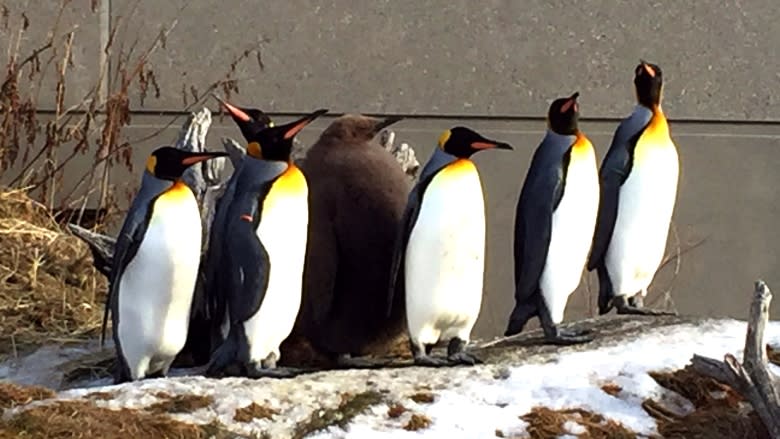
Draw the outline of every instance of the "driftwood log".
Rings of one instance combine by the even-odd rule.
[[[193,189],[200,204],[204,226],[204,249],[208,247],[209,230],[214,217],[216,205],[225,188],[225,160],[215,159],[191,167],[184,176],[185,182]],[[93,264],[100,273],[108,276],[112,265],[115,241],[114,237],[97,233],[75,224],[68,224],[69,230],[88,245],[93,255]],[[205,139],[211,123],[211,112],[205,107],[200,112],[192,113],[180,130],[175,147],[190,151],[205,151]],[[391,153],[411,180],[415,179],[420,169],[420,164],[413,149],[406,143],[394,144],[395,135],[392,131],[386,130],[379,134],[380,145]],[[239,166],[245,155],[245,149],[237,142],[230,138],[222,138],[223,149],[228,153],[233,170]],[[294,161],[298,162],[305,157],[307,149],[296,138],[292,156]]]
[[[733,388],[749,401],[765,426],[772,439],[780,439],[780,380],[773,378],[768,369],[768,361],[766,347],[764,343],[764,334],[769,315],[769,308],[772,296],[770,289],[763,281],[759,280],[755,282],[754,296],[751,305],[742,364],[731,354],[726,354],[723,361],[696,355],[691,360],[692,365],[695,370]]]

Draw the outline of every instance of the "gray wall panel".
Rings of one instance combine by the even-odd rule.
[[[182,75],[186,73],[186,83],[205,85],[219,79],[233,55],[267,38],[263,46],[264,73],[253,60],[240,67],[242,99],[274,111],[303,111],[324,105],[336,111],[386,112],[485,115],[537,115],[552,96],[578,88],[589,103],[587,116],[614,116],[623,113],[625,99],[632,97],[632,70],[640,56],[661,64],[667,78],[666,107],[671,116],[681,118],[778,119],[780,80],[776,43],[780,28],[776,4],[772,0],[679,2],[521,1],[420,1],[404,0],[362,2],[347,0],[273,2],[197,0],[179,15],[178,25],[168,40],[167,49],[152,57],[164,95],[159,100],[146,102],[149,108],[180,109]],[[143,0],[138,12],[141,33],[147,40],[157,35],[160,25],[174,20],[179,3]],[[112,9],[119,12],[128,1],[114,0]]]

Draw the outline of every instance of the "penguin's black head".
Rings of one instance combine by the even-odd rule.
[[[640,60],[640,64],[635,69],[635,76],[634,81],[638,103],[651,109],[661,104],[663,81],[662,72],[659,66]]]
[[[308,124],[320,116],[328,112],[328,109],[321,109],[294,121],[283,125],[268,127],[252,134],[248,139],[247,154],[257,159],[285,161],[289,161],[294,137]]]
[[[243,136],[247,140],[256,133],[261,130],[273,126],[273,122],[270,117],[260,110],[255,108],[245,108],[235,106],[215,95],[212,95],[230,115],[241,131]]]
[[[514,149],[509,144],[487,139],[469,128],[457,126],[442,133],[438,141],[438,147],[448,153],[460,158],[468,158],[475,153],[487,149],[493,148],[510,150]]]
[[[224,152],[192,152],[186,151],[170,146],[164,146],[154,150],[147,160],[146,167],[146,171],[159,179],[175,181],[181,177],[188,167],[194,164],[213,158],[227,156],[228,154]]]
[[[552,102],[549,109],[547,118],[549,129],[557,134],[568,135],[576,134],[578,127],[579,106],[577,100],[580,93],[576,92],[569,97],[565,98],[559,98]]]

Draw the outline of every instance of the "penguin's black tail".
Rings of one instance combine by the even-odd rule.
[[[511,336],[520,333],[523,329],[526,323],[534,316],[538,314],[538,306],[533,300],[526,303],[518,303],[510,316],[509,322],[506,330],[503,336]]]

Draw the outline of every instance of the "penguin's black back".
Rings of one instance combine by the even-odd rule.
[[[403,214],[410,186],[407,176],[390,153],[373,141],[376,119],[359,116],[347,115],[336,120],[310,149],[301,167],[309,183],[310,220],[302,306],[296,326],[317,350],[328,355],[346,353],[355,355],[384,354],[391,342],[404,333],[404,297],[395,297],[391,317],[386,318],[388,283],[395,237]]]

